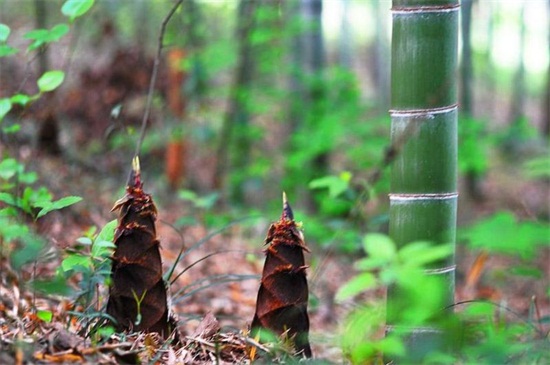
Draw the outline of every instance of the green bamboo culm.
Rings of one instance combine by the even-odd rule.
[[[457,191],[457,55],[459,4],[458,0],[393,0],[392,19],[391,106],[390,113],[392,121],[391,134],[392,144],[398,147],[398,153],[391,170],[390,215],[390,235],[399,247],[418,241],[428,241],[435,245],[455,245],[456,227]],[[406,352],[405,357],[388,359],[396,363],[417,363],[431,352],[444,349],[444,336],[436,318],[454,301],[454,280],[455,268],[454,255],[435,263],[423,271],[422,278],[427,290],[420,296],[411,297],[410,289],[398,283],[388,288],[386,335],[403,335]],[[413,299],[418,308],[434,308],[434,316],[425,315],[421,320],[413,319],[407,309]]]

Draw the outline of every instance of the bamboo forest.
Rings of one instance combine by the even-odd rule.
[[[0,364],[359,364],[550,364],[550,0],[0,0]]]

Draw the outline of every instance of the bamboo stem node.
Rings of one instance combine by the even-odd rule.
[[[403,6],[396,6],[391,9],[393,15],[409,14],[424,13],[444,13],[458,11],[460,8],[460,4],[455,4],[442,5],[414,6],[409,6],[411,7]]]
[[[456,270],[456,265],[451,265],[445,267],[433,269],[425,269],[424,272],[425,274],[430,275],[435,275],[444,274],[452,272]]]
[[[390,201],[400,201],[423,200],[449,200],[456,199],[459,195],[457,191],[452,193],[433,193],[425,194],[427,193],[415,194],[408,194],[390,193],[389,195]]]
[[[458,104],[454,104],[442,107],[421,109],[406,109],[402,110],[398,109],[389,109],[390,116],[395,117],[423,117],[437,114],[441,114],[453,112],[458,109]]]

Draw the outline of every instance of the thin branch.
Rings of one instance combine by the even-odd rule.
[[[183,2],[183,0],[178,0],[164,19],[161,25],[160,32],[158,40],[158,44],[157,53],[154,62],[153,71],[151,76],[150,83],[147,96],[146,106],[142,121],[139,139],[136,148],[135,152],[134,157],[138,157],[144,137],[150,113],[152,102],[153,94],[157,78],[160,61],[161,54],[163,47],[163,38],[165,33],[166,27],[169,21],[178,8]]]

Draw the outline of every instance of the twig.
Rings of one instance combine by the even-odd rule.
[[[158,71],[163,44],[163,39],[167,24],[177,9],[183,2],[183,0],[178,0],[164,19],[161,25],[158,43],[157,53],[155,59],[149,87],[147,97],[146,106],[142,121],[139,139],[136,148],[135,152],[134,157],[138,157],[144,137],[146,128],[150,113],[152,102],[153,94],[157,78]]]

